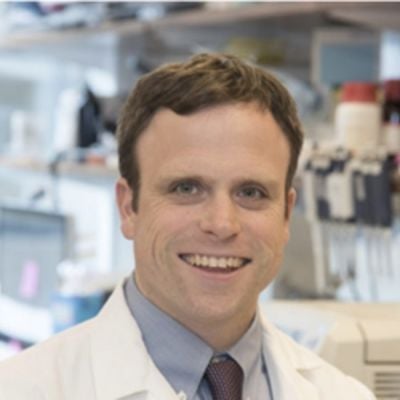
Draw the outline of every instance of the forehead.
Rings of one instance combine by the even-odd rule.
[[[282,170],[285,177],[289,158],[289,146],[286,138],[269,111],[262,111],[256,104],[234,104],[210,108],[188,115],[179,115],[168,109],[158,111],[149,125],[140,138],[137,145],[137,153],[141,175],[145,174],[147,169],[151,169],[154,174],[157,169],[184,169],[188,170],[204,168],[204,172],[211,169],[225,171],[242,169],[248,174],[256,170],[268,170],[276,172]]]

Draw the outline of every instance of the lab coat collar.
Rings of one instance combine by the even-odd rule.
[[[322,364],[318,357],[303,351],[299,346],[288,337],[283,334],[262,315],[261,317],[264,328],[264,334],[263,351],[272,388],[273,399],[284,400],[318,400],[319,396],[316,388],[305,376],[309,371],[322,367]]]
[[[168,400],[175,400],[179,399],[171,387],[152,362],[148,355],[138,327],[130,313],[124,297],[122,283],[116,289],[108,301],[94,321],[95,325],[91,339],[92,367],[97,400],[155,400],[159,399]]]

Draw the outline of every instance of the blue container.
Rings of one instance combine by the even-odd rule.
[[[57,293],[53,295],[52,302],[51,311],[53,322],[53,331],[56,333],[71,327],[97,315],[97,314],[103,305],[105,300],[105,295],[102,293],[95,293],[88,295],[80,295]]]

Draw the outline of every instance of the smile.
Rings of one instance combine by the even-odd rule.
[[[242,267],[250,261],[249,259],[238,257],[231,256],[227,257],[210,256],[201,254],[183,254],[179,256],[187,263],[195,267],[211,268],[220,269],[230,269],[228,270],[237,269]]]

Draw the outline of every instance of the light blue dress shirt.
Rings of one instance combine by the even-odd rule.
[[[128,306],[140,329],[147,349],[154,363],[177,393],[181,392],[185,393],[188,400],[213,400],[204,374],[210,361],[217,354],[202,339],[155,306],[142,295],[135,283],[134,274],[125,282],[124,291]],[[271,387],[264,358],[262,354],[262,327],[258,313],[249,329],[235,345],[226,352],[231,357],[241,366],[244,373],[243,400],[272,400]]]

